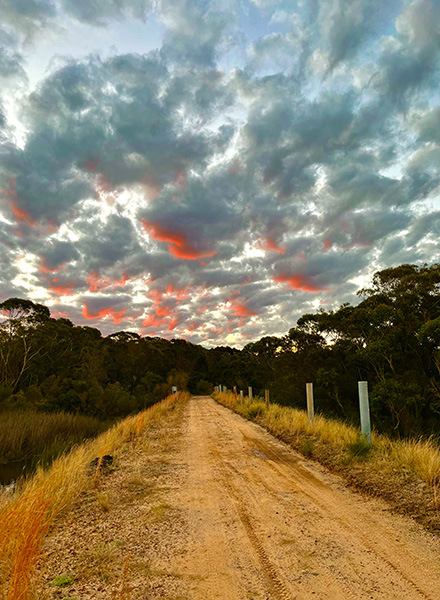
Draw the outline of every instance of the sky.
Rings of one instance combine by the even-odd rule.
[[[104,335],[123,330],[170,339],[180,338],[209,347],[224,345],[239,347],[268,335],[285,335],[301,315],[360,301],[355,292],[369,285],[375,271],[405,263],[432,264],[440,261],[440,102],[440,0],[123,0],[0,0],[0,302],[10,297],[27,298],[50,307],[52,315],[100,329]]]

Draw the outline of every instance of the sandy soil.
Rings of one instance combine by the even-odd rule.
[[[366,498],[347,489],[340,479],[319,466],[304,459],[256,425],[245,420],[206,397],[193,397],[181,416],[177,415],[167,428],[154,432],[154,439],[147,439],[143,448],[135,448],[119,458],[121,469],[106,477],[102,491],[110,500],[110,510],[104,513],[97,502],[84,498],[52,535],[46,546],[46,565],[42,575],[46,583],[61,572],[73,572],[77,575],[71,587],[65,590],[44,586],[50,598],[111,598],[110,590],[117,587],[123,561],[130,553],[130,599],[257,600],[273,599],[390,600],[438,600],[440,588],[438,540],[409,518],[393,514],[384,502]],[[100,570],[96,566],[97,549],[103,545],[113,552],[112,563],[104,560]],[[133,471],[138,479],[133,490]],[[103,578],[103,563],[108,572]]]

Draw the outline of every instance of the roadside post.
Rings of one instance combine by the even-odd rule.
[[[172,394],[176,394],[177,392],[177,386],[172,386]]]
[[[265,403],[268,408],[269,406],[269,390],[267,389],[265,389]]]
[[[313,383],[306,383],[307,408],[308,416],[308,420],[310,424],[314,422],[314,406],[313,387]]]
[[[237,389],[235,384],[233,387],[233,392],[235,396],[237,393]]]
[[[252,403],[252,387],[249,386],[248,389],[248,395],[249,403]]]
[[[360,411],[361,431],[364,438],[371,445],[371,436],[370,413],[369,409],[368,386],[368,381],[359,381],[358,384]]]
[[[243,390],[240,390],[240,404],[243,405]]]

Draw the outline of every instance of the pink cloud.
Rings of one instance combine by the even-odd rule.
[[[310,293],[315,293],[325,291],[330,291],[329,288],[325,288],[319,287],[312,282],[309,278],[303,275],[298,273],[292,274],[281,274],[272,278],[275,282],[280,283],[285,283],[292,288],[296,290],[304,291]]]

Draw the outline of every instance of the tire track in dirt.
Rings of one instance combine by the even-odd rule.
[[[187,484],[177,491],[174,501],[184,509],[185,516],[191,524],[182,559],[177,567],[182,577],[191,577],[200,583],[193,586],[191,598],[278,599],[319,599],[437,600],[438,577],[432,567],[437,563],[435,538],[404,517],[387,514],[385,504],[375,500],[369,500],[346,489],[338,478],[329,474],[322,468],[307,462],[285,445],[254,424],[250,423],[206,397],[196,397],[191,400],[187,414],[188,426],[182,440],[183,456],[178,459],[187,464],[190,473]]]
[[[234,470],[231,464],[221,470],[223,470],[223,475],[222,484],[228,492],[229,497],[234,504],[238,516],[246,532],[248,538],[260,562],[260,565],[264,573],[268,588],[282,600],[291,600],[292,597],[286,588],[275,567],[271,562],[267,553],[262,543],[257,534],[255,524],[251,514],[247,511],[239,494],[230,481],[230,473]],[[218,452],[214,452],[221,465],[222,458]]]
[[[378,553],[369,539],[355,527],[346,522],[342,521],[337,514],[333,514],[332,505],[322,503],[322,499],[303,489],[303,493],[320,506],[320,508],[332,514],[334,520],[351,534],[356,534],[368,550],[373,553],[381,560],[387,564],[390,569],[394,571],[397,576],[404,579],[409,589],[412,588],[419,596],[425,600],[430,600],[430,597],[426,595],[414,581],[404,573],[388,558],[382,554]],[[262,452],[272,459],[267,462],[268,466],[274,469],[283,477],[287,479],[290,483],[294,484],[291,478],[283,470],[278,467],[277,463],[281,463],[284,466],[291,467],[292,461],[286,460],[275,450],[254,437],[247,436],[245,433],[241,432],[245,439],[253,444]],[[315,478],[316,485],[321,485],[320,479]],[[296,461],[295,465],[298,469],[298,464]],[[277,461],[276,464],[273,460]]]

